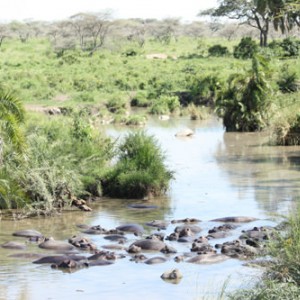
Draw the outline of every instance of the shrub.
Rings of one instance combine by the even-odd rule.
[[[228,48],[225,46],[224,46],[217,44],[218,45],[211,46],[208,50],[208,52],[210,56],[214,56],[218,57],[227,56],[229,53]]]
[[[157,196],[165,193],[168,188],[169,182],[173,178],[173,173],[167,169],[164,163],[165,156],[159,146],[156,140],[153,136],[148,136],[144,131],[138,131],[138,132],[128,134],[119,147],[119,156],[116,164],[102,179],[103,194],[111,197],[128,198],[143,198],[150,195]]]
[[[241,39],[240,43],[236,46],[235,45],[233,54],[235,58],[242,59],[246,59],[251,58],[256,54],[258,50],[258,46],[254,40],[253,41],[251,37],[245,37]]]

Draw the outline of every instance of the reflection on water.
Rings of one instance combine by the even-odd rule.
[[[175,179],[168,194],[164,197],[148,200],[147,204],[155,205],[159,209],[142,209],[131,208],[129,204],[142,204],[143,200],[102,199],[92,204],[93,211],[85,213],[77,210],[71,210],[53,218],[15,221],[1,220],[0,225],[0,244],[11,240],[24,242],[23,238],[11,237],[14,231],[22,229],[35,229],[58,240],[66,240],[71,236],[81,234],[77,224],[100,225],[105,228],[110,229],[125,223],[138,223],[144,226],[147,234],[157,231],[144,225],[151,220],[162,220],[182,219],[187,217],[201,219],[202,236],[206,231],[217,224],[208,220],[225,216],[242,215],[256,217],[261,219],[251,224],[246,224],[239,228],[230,239],[237,238],[241,229],[247,229],[256,225],[274,225],[273,213],[286,213],[290,204],[299,193],[300,165],[300,147],[268,147],[268,135],[259,133],[225,133],[220,123],[215,120],[203,122],[197,122],[184,119],[168,121],[150,121],[146,131],[155,136],[166,153],[168,166],[175,171]],[[157,265],[148,265],[130,262],[128,256],[111,266],[88,268],[70,274],[52,269],[48,266],[31,264],[32,259],[19,259],[8,257],[14,251],[0,248],[0,299],[60,299],[65,298],[84,299],[139,299],[147,294],[147,299],[198,299],[202,297],[214,299],[224,283],[229,278],[229,290],[238,288],[244,279],[245,283],[257,275],[257,271],[243,266],[241,261],[230,259],[220,264],[208,265],[197,265],[185,263],[176,263],[171,255],[166,263]],[[179,268],[184,278],[176,285],[167,283],[160,279],[160,275],[167,270]],[[176,138],[174,133],[187,127],[195,130],[195,136],[190,138]],[[116,137],[124,135],[128,129],[108,127],[107,134]],[[27,253],[46,253],[34,243],[27,243]],[[181,253],[190,251],[191,245],[169,242]],[[96,235],[90,237],[98,247],[110,243],[101,236]],[[170,234],[176,225],[170,225],[166,231],[166,235]],[[129,234],[127,246],[137,238]],[[157,254],[146,253],[149,257]]]

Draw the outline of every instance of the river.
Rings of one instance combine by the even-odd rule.
[[[144,200],[101,199],[92,204],[93,212],[83,212],[72,209],[61,215],[49,218],[27,219],[17,221],[7,220],[0,221],[0,244],[9,241],[24,241],[24,239],[11,236],[14,231],[22,229],[35,229],[58,240],[64,240],[81,233],[76,224],[100,225],[105,228],[110,229],[125,223],[139,223],[145,228],[145,235],[157,231],[144,223],[154,220],[168,220],[191,218],[201,219],[201,235],[205,235],[209,229],[220,224],[209,220],[227,216],[249,216],[259,218],[255,222],[244,224],[234,231],[232,237],[212,242],[213,244],[237,238],[242,230],[264,225],[276,225],[280,220],[279,215],[286,215],[299,194],[300,186],[300,147],[277,147],[269,145],[269,137],[267,133],[225,133],[221,123],[217,120],[201,121],[192,121],[182,118],[166,121],[150,120],[146,128],[148,133],[154,135],[166,154],[168,167],[176,172],[167,196],[148,200],[148,204],[154,204],[159,208],[145,210],[130,208],[129,204],[144,203]],[[50,268],[50,266],[33,264],[31,259],[12,258],[8,255],[18,251],[0,248],[0,299],[38,300],[45,299],[132,299],[181,300],[190,299],[216,299],[223,288],[230,291],[243,287],[250,286],[257,280],[260,270],[244,266],[244,262],[236,259],[229,259],[221,263],[201,265],[174,261],[173,256],[167,256],[167,262],[155,265],[132,262],[126,251],[120,251],[127,256],[118,260],[111,266],[92,267],[69,273]],[[179,269],[183,276],[182,280],[177,284],[165,282],[160,277],[163,272],[175,268]],[[128,129],[107,126],[106,130],[108,135],[115,137],[123,136]],[[189,243],[168,242],[180,253],[189,252],[191,247]],[[193,137],[177,138],[175,133],[185,128],[192,128],[195,133]],[[100,235],[91,235],[91,239],[99,248],[110,243]],[[26,252],[46,252],[33,243],[28,243]],[[138,238],[128,233],[126,247]],[[165,231],[166,235],[170,234],[178,224],[170,224]],[[157,256],[157,253],[146,253],[148,257]]]

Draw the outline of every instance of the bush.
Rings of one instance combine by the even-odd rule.
[[[253,41],[251,37],[245,37],[241,39],[240,43],[236,46],[235,45],[233,55],[235,58],[242,59],[248,59],[253,57],[256,52],[257,54],[258,48],[258,46],[254,40]]]
[[[153,136],[148,136],[142,131],[128,134],[123,142],[119,147],[119,158],[115,166],[103,177],[102,181],[103,193],[108,196],[122,198],[143,198],[150,195],[155,196],[161,195],[167,191],[169,183],[173,176],[173,173],[167,169],[164,163],[165,156],[159,146],[156,140]]]
[[[213,46],[208,49],[208,52],[210,56],[214,56],[218,57],[227,56],[229,53],[228,48],[225,46],[223,46],[218,44]]]

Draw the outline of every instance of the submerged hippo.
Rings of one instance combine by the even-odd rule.
[[[85,250],[91,251],[92,250],[97,250],[97,246],[88,239],[89,238],[78,236],[74,236],[71,238],[69,238],[68,242],[75,247],[78,248]]]
[[[39,238],[43,238],[43,234],[38,231],[31,229],[26,229],[28,230],[23,230],[17,231],[13,233],[13,236],[17,236],[22,237],[30,238],[34,237]]]
[[[177,226],[174,231],[180,235],[183,236],[189,236],[194,235],[200,232],[201,230],[201,228],[199,226],[195,225],[184,225],[180,226]]]
[[[163,257],[153,257],[151,258],[146,260],[145,263],[145,264],[149,264],[150,265],[163,263],[167,261],[167,259]]]
[[[25,244],[17,242],[12,241],[8,241],[10,242],[7,242],[1,245],[2,248],[11,249],[21,250],[25,250],[26,248]]]
[[[227,259],[228,259],[228,257],[222,254],[210,253],[206,253],[208,254],[200,254],[191,258],[186,261],[190,263],[203,264],[211,264],[221,262]]]
[[[184,219],[172,220],[171,222],[172,224],[179,223],[187,223],[185,224],[198,223],[202,221],[196,218],[186,218]]]
[[[211,220],[213,222],[223,222],[240,223],[244,223],[251,222],[257,220],[257,218],[242,216],[231,216],[233,217],[229,217],[219,218]]]
[[[85,256],[79,255],[54,255],[52,256],[45,256],[40,258],[40,259],[33,261],[34,264],[55,264],[59,265],[62,262],[66,260],[81,261],[87,262],[87,258]]]
[[[124,224],[126,225],[121,225],[116,228],[118,230],[124,232],[128,232],[136,234],[134,235],[139,235],[143,234],[144,230],[144,229],[141,225],[137,224]]]
[[[168,227],[169,223],[168,221],[160,220],[153,220],[153,221],[145,223],[147,226],[154,227],[159,229],[164,230]]]
[[[52,238],[46,238],[45,241],[39,244],[39,248],[51,250],[66,251],[74,250],[75,248],[74,246],[66,242],[62,241],[57,241]]]
[[[142,250],[159,251],[163,250],[166,246],[167,245],[163,242],[159,240],[153,239],[141,239],[143,240],[138,240],[131,244],[129,248],[129,249],[132,247],[137,247],[141,249]]]
[[[145,204],[131,204],[127,206],[130,208],[139,209],[156,209],[159,207],[155,205]]]

